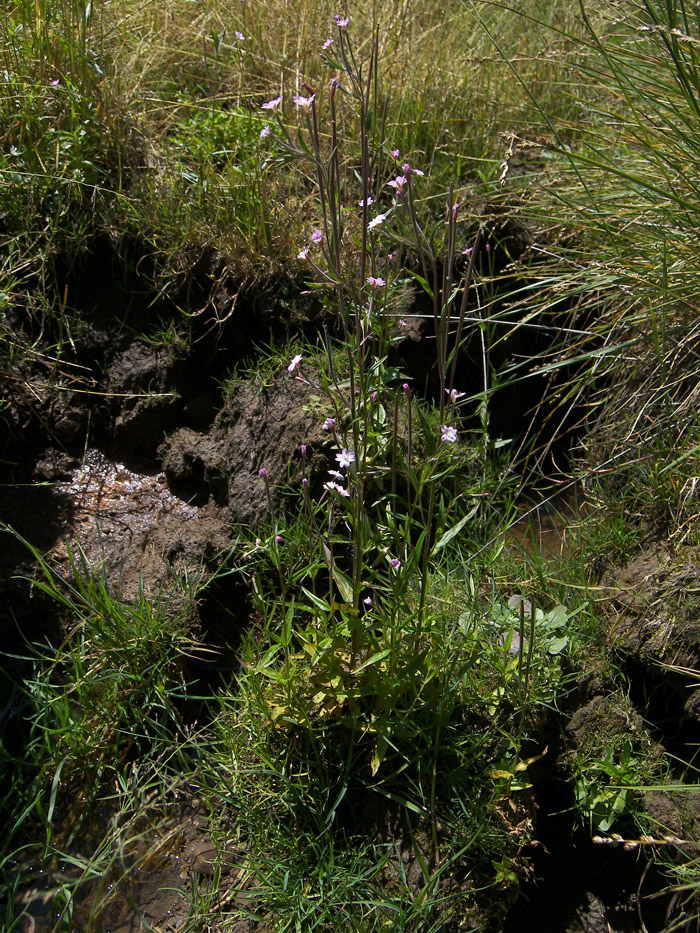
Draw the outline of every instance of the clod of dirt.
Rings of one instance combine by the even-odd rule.
[[[309,386],[286,374],[271,385],[261,388],[249,383],[241,384],[231,392],[210,431],[204,433],[185,428],[177,430],[160,448],[164,470],[170,489],[184,500],[201,506],[211,502],[227,508],[231,520],[242,524],[256,524],[269,515],[268,488],[275,508],[283,498],[278,488],[290,481],[299,481],[301,474],[300,445],[307,444],[309,457],[318,460],[329,439],[321,430],[322,418],[312,413]],[[258,475],[261,469],[267,470],[268,484]]]
[[[113,430],[113,442],[119,450],[126,452],[135,451],[152,453],[165,431],[174,428],[181,403],[174,388],[178,380],[177,370],[183,366],[172,349],[152,346],[136,341],[113,360],[109,370],[105,391],[115,404],[117,410]]]
[[[132,469],[121,463],[110,460],[98,451],[89,450],[81,463],[52,451],[44,453],[37,465],[37,473],[53,481],[52,494],[61,503],[64,520],[64,534],[54,552],[55,560],[66,562],[68,558],[67,545],[79,545],[91,566],[119,576],[121,593],[124,598],[133,598],[142,585],[148,594],[154,594],[183,575],[201,573],[203,557],[211,560],[229,545],[228,525],[215,513],[204,513],[168,492],[163,474]]]
[[[700,724],[700,550],[693,548],[682,548],[673,556],[660,549],[646,552],[636,557],[614,579],[616,618],[611,629],[610,640],[618,654],[644,672],[650,682],[669,693],[676,693],[686,719]]]
[[[569,744],[581,754],[596,754],[602,756],[612,741],[625,734],[631,735],[637,741],[642,738],[647,738],[643,721],[630,702],[620,693],[611,695],[594,697],[590,702],[575,711],[566,727],[566,733]]]

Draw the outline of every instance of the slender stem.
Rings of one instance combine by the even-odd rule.
[[[470,254],[467,270],[463,280],[462,289],[462,299],[460,307],[460,313],[450,369],[449,380],[447,388],[451,391],[454,387],[454,383],[459,350],[468,304],[469,288],[470,290],[475,258],[480,240],[481,231],[478,229]]]

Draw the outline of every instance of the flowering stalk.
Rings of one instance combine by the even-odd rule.
[[[315,90],[305,83],[295,101],[306,116],[296,142],[282,126],[281,144],[289,156],[311,163],[318,187],[319,227],[298,255],[335,291],[338,320],[347,361],[346,383],[336,373],[328,333],[325,338],[327,361],[322,381],[332,403],[334,416],[325,423],[335,442],[338,470],[330,471],[320,503],[312,505],[304,472],[302,491],[307,522],[322,507],[329,523],[320,548],[334,589],[343,597],[339,605],[331,595],[332,614],[340,607],[344,630],[350,633],[348,668],[353,672],[376,636],[366,618],[377,617],[376,605],[367,614],[362,599],[381,565],[385,569],[381,586],[392,590],[390,655],[392,672],[396,667],[400,641],[414,652],[423,632],[436,521],[435,508],[438,483],[459,436],[450,416],[457,397],[453,389],[457,352],[465,323],[473,258],[463,281],[456,342],[453,346],[452,307],[459,296],[454,274],[458,207],[452,187],[447,198],[445,229],[446,254],[440,266],[433,243],[435,230],[428,237],[418,217],[414,188],[424,172],[406,162],[400,165],[398,149],[390,153],[399,170],[387,183],[382,168],[386,106],[378,106],[378,32],[374,34],[366,59],[358,60],[347,32],[348,18],[336,16],[337,42],[324,42],[321,57],[340,74],[332,79],[328,100],[330,153],[321,135]],[[439,428],[430,436],[429,420],[421,412],[424,458],[414,457],[414,406],[420,405],[407,384],[393,394],[393,418],[387,417],[381,399],[387,394],[385,296],[392,285],[392,256],[379,260],[379,245],[389,237],[401,248],[414,251],[424,278],[415,275],[431,298],[437,351]],[[340,89],[354,101],[359,129],[359,189],[352,200],[361,207],[358,256],[354,267],[343,247],[345,228],[341,198],[341,161],[337,98]],[[384,465],[375,466],[378,454],[389,460],[390,488],[383,492]],[[421,594],[414,605],[409,582],[419,571]],[[383,188],[394,189],[394,206],[370,207],[387,195]],[[349,534],[349,550],[336,544],[340,522]],[[407,438],[399,434],[404,402]],[[397,480],[401,469],[405,471],[405,485]],[[410,616],[411,631],[402,621]]]

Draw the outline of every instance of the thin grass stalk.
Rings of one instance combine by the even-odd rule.
[[[412,418],[412,394],[409,386],[405,383],[404,388],[407,410],[407,441],[406,464],[406,481],[407,485],[406,496],[406,500],[409,505],[409,516],[412,520],[413,512],[410,508],[410,502],[417,502],[419,495],[418,485],[416,485],[415,497],[413,494],[413,441]]]
[[[398,392],[394,394],[393,417],[392,445],[391,462],[391,498],[392,504],[396,502],[397,453],[398,449],[398,429],[399,407],[399,395]],[[408,474],[409,485],[407,492],[409,504],[412,500],[410,481],[410,465],[409,463]]]
[[[466,315],[468,307],[469,294],[476,254],[480,244],[481,231],[478,229],[471,248],[467,269],[462,282],[462,297],[454,347],[452,353],[452,357],[448,382],[446,388],[451,392],[454,388],[456,369],[459,352]]]
[[[452,290],[453,282],[453,270],[455,247],[455,236],[456,218],[453,183],[449,187],[447,211],[447,225],[448,235],[447,252],[444,262],[442,288],[441,296],[443,311],[441,315],[441,325],[442,331],[437,342],[437,349],[441,378],[439,405],[439,419],[442,424],[444,418],[447,384],[446,366],[449,360],[449,351],[448,344],[451,322],[451,311],[453,296]]]

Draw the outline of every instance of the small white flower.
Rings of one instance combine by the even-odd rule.
[[[309,258],[309,249],[305,247],[297,254],[297,258],[301,260],[308,260]]]
[[[458,438],[458,433],[456,428],[452,426],[444,425],[441,428],[441,441],[444,443],[456,443]]]
[[[290,363],[287,368],[290,373],[294,371],[300,363],[302,359],[302,354],[296,354]]]
[[[385,213],[381,213],[374,217],[368,224],[368,229],[372,230],[377,226],[382,224],[386,220],[387,214]]]
[[[347,468],[351,466],[351,464],[355,462],[356,458],[355,453],[345,447],[341,452],[337,453],[335,457],[341,468]]]
[[[266,125],[261,129],[260,133],[260,137],[262,138],[266,138],[270,136],[271,134],[271,130],[269,125]]]
[[[336,492],[345,498],[349,498],[350,494],[348,490],[344,487],[335,482],[330,481],[324,484],[324,486],[327,490]]]
[[[455,389],[445,389],[445,391],[448,395],[451,402],[454,403],[460,398],[465,397],[466,393],[464,392],[460,392]]]

